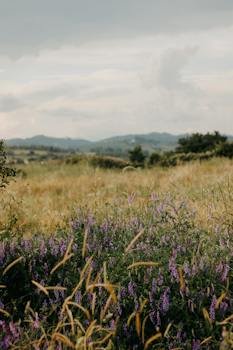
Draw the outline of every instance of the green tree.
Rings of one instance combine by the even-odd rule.
[[[222,157],[224,157],[233,158],[233,142],[227,142],[222,144],[218,147],[217,147],[216,151],[216,155]]]
[[[185,137],[178,140],[179,145],[176,150],[177,152],[186,153],[192,152],[193,153],[199,153],[213,150],[217,147],[216,146],[225,142],[226,142],[227,138],[219,133],[220,132],[216,131],[213,134],[209,133],[205,134],[197,133],[195,133],[190,136]]]
[[[146,156],[143,151],[141,145],[137,145],[139,146],[135,146],[134,149],[129,151],[129,155],[130,161],[134,164],[132,165],[139,166],[144,166],[144,161],[145,163]]]
[[[152,165],[157,165],[161,160],[161,155],[159,153],[155,152],[154,152],[150,155],[149,160],[149,165],[154,166]]]
[[[6,162],[7,160],[6,153],[3,141],[0,140],[0,188],[2,188],[6,186],[8,184],[10,176],[11,177],[16,175],[15,170],[7,166]]]

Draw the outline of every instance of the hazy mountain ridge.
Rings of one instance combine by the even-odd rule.
[[[37,146],[54,147],[66,150],[78,150],[82,152],[88,152],[96,150],[117,149],[126,150],[131,148],[140,143],[143,149],[150,151],[157,149],[165,150],[166,149],[174,149],[177,145],[179,138],[183,137],[185,134],[176,135],[165,133],[152,132],[147,134],[131,134],[111,137],[97,141],[91,141],[83,139],[62,138],[50,137],[42,135],[37,135],[33,137],[29,138],[17,138],[6,140],[7,146],[24,147]],[[233,140],[233,136],[228,136],[228,140]]]

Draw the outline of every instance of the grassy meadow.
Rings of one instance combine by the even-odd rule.
[[[197,219],[207,226],[211,215],[220,218],[224,215],[228,216],[232,207],[233,179],[233,161],[225,159],[214,159],[204,162],[195,162],[175,167],[167,168],[157,167],[150,169],[140,169],[126,172],[119,170],[105,170],[91,167],[86,163],[78,165],[68,165],[62,162],[53,161],[44,164],[36,163],[20,166],[25,175],[14,179],[4,192],[0,193],[1,198],[0,213],[0,227],[2,231],[10,222],[14,222],[13,229],[26,235],[32,235],[38,232],[49,233],[54,232],[58,229],[67,229],[72,215],[80,206],[88,209],[101,212],[104,210],[120,203],[123,208],[128,205],[128,198],[134,196],[133,205],[141,205],[148,200],[153,192],[159,195],[170,195],[175,200],[186,200],[190,206],[197,211]]]
[[[233,160],[213,158],[207,161],[196,161],[174,167],[127,170],[106,170],[92,167],[86,162],[75,165],[56,160],[43,163],[36,162],[20,166],[20,173],[0,194],[0,230],[2,238],[0,242],[0,349],[75,349],[80,350],[89,349],[165,349],[232,349],[233,339],[232,327],[233,313],[233,261],[232,257],[233,211]]]

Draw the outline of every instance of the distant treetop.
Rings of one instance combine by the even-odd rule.
[[[8,184],[9,180],[10,177],[15,176],[15,172],[14,169],[9,168],[6,164],[7,157],[6,156],[6,152],[4,146],[4,144],[2,140],[0,140],[0,188],[2,188],[4,187]]]
[[[227,137],[222,135],[217,131],[216,130],[213,134],[209,133],[205,134],[197,133],[195,133],[189,136],[182,138],[181,137],[178,141],[179,145],[176,149],[177,152],[186,153],[192,152],[193,153],[199,153],[208,151],[213,150],[217,147],[216,146],[226,142],[227,141]]]

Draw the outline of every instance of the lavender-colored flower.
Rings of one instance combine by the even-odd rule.
[[[160,327],[161,326],[161,322],[160,313],[158,310],[156,314],[157,322],[157,327]]]
[[[186,275],[189,276],[191,275],[191,270],[188,263],[186,261],[183,266],[183,269]]]
[[[224,264],[224,267],[222,272],[221,279],[222,282],[226,281],[228,274],[228,273],[230,269],[230,268],[228,264]]]
[[[224,302],[221,302],[219,307],[220,309],[221,314],[224,315],[226,312],[229,306],[227,302],[223,301]]]
[[[140,306],[139,302],[137,298],[135,298],[134,301],[135,307],[135,311],[138,312],[140,308]]]
[[[0,242],[0,263],[2,264],[4,260],[5,256],[5,243],[4,242]]]
[[[59,292],[58,290],[54,290],[54,293],[56,301],[58,301],[60,297]]]
[[[150,312],[149,316],[151,321],[155,327],[157,324],[157,316],[156,311],[151,311],[153,312]]]
[[[192,346],[192,350],[200,350],[201,348],[200,341],[198,340],[194,340]]]
[[[168,288],[167,287],[163,294],[161,300],[161,310],[163,314],[166,314],[168,312],[170,304],[169,295],[170,289]]]
[[[163,275],[162,274],[160,270],[159,273],[157,281],[158,286],[162,286],[164,281]]]
[[[154,277],[152,280],[152,284],[151,291],[154,295],[156,292],[157,285],[156,280]]]
[[[38,314],[36,311],[35,316],[35,318],[33,322],[33,328],[35,329],[39,329],[40,327],[40,323]]]
[[[131,281],[130,281],[128,285],[128,292],[130,296],[135,297],[136,295],[136,286],[135,282]]]
[[[213,322],[215,319],[215,308],[217,300],[215,294],[212,299],[209,311],[210,317]]]
[[[171,274],[172,278],[173,278],[177,281],[179,281],[179,276],[176,265],[175,258],[172,256],[169,260],[169,270]]]
[[[43,239],[40,244],[39,251],[41,257],[44,257],[47,252],[47,248]]]
[[[111,330],[115,330],[116,325],[115,320],[111,320],[110,323],[110,328]]]
[[[11,321],[9,324],[9,328],[12,335],[15,341],[16,340],[19,338],[20,334],[19,327]]]
[[[123,286],[120,290],[120,299],[125,299],[127,296],[127,289],[124,287]]]
[[[79,304],[81,303],[82,296],[81,291],[77,291],[75,295],[75,302]]]
[[[149,293],[149,297],[150,305],[153,306],[154,298],[154,293],[150,292]]]
[[[124,323],[123,326],[123,331],[125,336],[128,337],[129,335],[129,329],[127,323]]]
[[[222,262],[221,262],[217,265],[216,269],[216,273],[220,274],[222,271],[224,267]]]
[[[1,349],[4,350],[10,349],[11,343],[11,339],[10,335],[6,334],[8,335],[5,335],[1,343]]]

